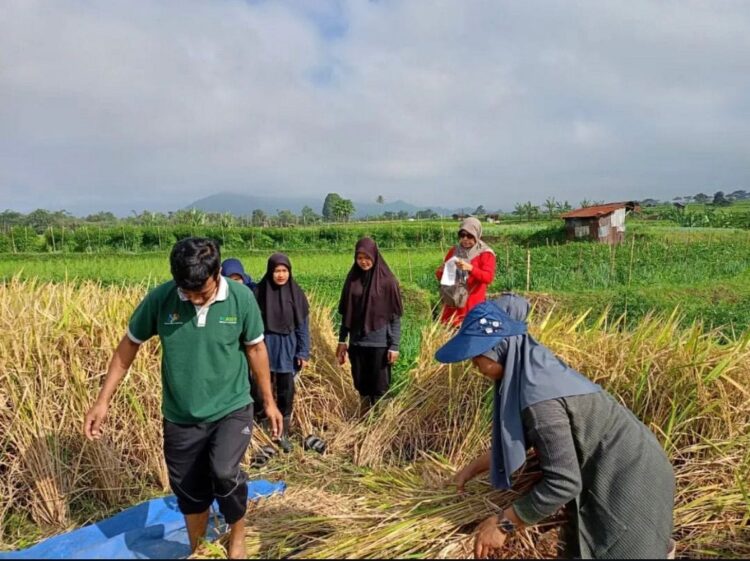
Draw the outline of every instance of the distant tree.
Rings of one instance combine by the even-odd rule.
[[[190,224],[194,226],[201,226],[205,225],[208,221],[208,216],[206,212],[200,209],[194,208],[189,209],[189,216]]]
[[[566,199],[563,203],[557,202],[557,209],[558,213],[563,213],[568,212],[572,210],[572,206],[570,204]]]
[[[232,228],[237,225],[237,218],[231,212],[226,212],[221,214],[218,218],[219,224],[224,228]]]
[[[744,200],[750,198],[750,193],[744,190],[736,190],[726,196],[728,197],[726,198],[732,198],[735,200]]]
[[[409,218],[409,214],[408,211],[402,210],[400,212],[399,210],[396,216],[398,220],[405,220]]]
[[[513,213],[519,216],[524,217],[529,221],[539,216],[539,211],[538,207],[534,205],[529,201],[526,203],[520,203],[516,204],[515,209]]]
[[[8,209],[0,213],[0,227],[4,230],[17,226],[23,225],[25,217],[21,212],[13,211]]]
[[[723,191],[718,191],[714,194],[713,201],[713,206],[726,206],[731,205],[731,201],[726,198]]]
[[[277,212],[277,220],[280,226],[288,226],[296,224],[298,220],[297,216],[291,211],[287,209],[284,209]]]
[[[189,224],[189,216],[187,210],[181,209],[171,213],[171,222],[174,224]]]
[[[335,213],[336,204],[342,200],[341,196],[336,193],[329,193],[326,197],[324,203],[322,211],[322,215],[324,220],[329,221],[335,221],[337,218],[336,211]]]
[[[387,211],[383,213],[383,218],[386,220],[395,220],[397,217],[397,213],[393,211]]]
[[[147,210],[144,210],[139,213],[138,214],[135,210],[131,210],[132,216],[127,217],[126,220],[127,222],[132,223],[139,225],[150,225],[153,221],[153,213]]]
[[[334,204],[333,209],[334,219],[341,221],[348,221],[355,212],[355,208],[352,201],[348,199],[339,198]]]
[[[475,216],[483,216],[487,213],[484,206],[483,205],[479,205],[473,212],[472,214]]]
[[[544,206],[550,219],[551,217],[552,219],[558,207],[558,203],[554,197],[550,197],[545,200]]]
[[[304,206],[301,211],[301,217],[303,224],[307,225],[316,223],[320,222],[321,216],[314,211],[310,206]]]
[[[26,215],[24,220],[25,224],[40,233],[42,232],[51,226],[57,226],[65,223],[67,212],[65,211],[51,212],[44,209],[37,209]]]
[[[694,198],[695,202],[704,204],[710,201],[711,199],[709,196],[703,193],[700,193],[694,196]]]
[[[384,198],[382,195],[378,195],[378,196],[376,199],[376,203],[382,205],[385,203],[385,199]]]
[[[587,199],[583,199],[579,204],[580,208],[586,208],[592,206],[593,203],[589,200]]]
[[[9,222],[13,221],[16,222],[20,222],[25,216],[22,212],[14,211],[9,209],[5,209],[0,215],[0,220],[4,220]]]
[[[267,222],[267,218],[266,214],[263,210],[259,209],[253,209],[251,216],[251,222],[253,226],[264,226]]]
[[[202,210],[194,208],[186,209],[176,211],[172,215],[172,221],[177,224],[185,224],[193,226],[201,226],[206,224],[208,220],[208,214]]]
[[[418,219],[435,219],[439,217],[437,213],[430,209],[420,210],[416,212],[415,217]]]
[[[533,205],[530,201],[526,203],[526,214],[527,220],[537,219],[540,213],[539,208],[535,205]]]
[[[115,223],[117,220],[116,216],[111,212],[100,211],[96,213],[88,215],[83,219],[87,222],[96,223]]]

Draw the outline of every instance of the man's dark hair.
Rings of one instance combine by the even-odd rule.
[[[190,291],[196,291],[201,289],[209,278],[218,275],[220,271],[221,260],[219,246],[213,239],[190,237],[177,242],[170,253],[170,265],[173,278],[178,287]]]

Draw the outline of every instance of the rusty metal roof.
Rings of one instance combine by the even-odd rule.
[[[603,216],[612,213],[618,209],[630,207],[632,209],[635,205],[631,202],[617,202],[594,206],[586,207],[568,212],[560,216],[564,219],[575,218],[594,218]]]

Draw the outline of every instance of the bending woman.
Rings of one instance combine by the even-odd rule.
[[[471,359],[480,372],[495,383],[491,450],[460,471],[455,478],[460,491],[466,482],[488,470],[495,488],[511,488],[511,477],[525,462],[527,449],[533,447],[539,460],[543,478],[529,492],[498,516],[489,517],[479,527],[475,543],[476,557],[487,557],[503,546],[508,533],[538,523],[565,506],[569,518],[562,535],[566,556],[585,558],[666,558],[672,545],[674,486],[673,469],[656,438],[634,415],[600,387],[570,368],[528,334],[525,320],[529,310],[528,301],[509,293],[496,301],[479,304],[466,317],[458,334],[436,353],[437,360],[448,363]]]
[[[403,309],[398,282],[379,252],[376,242],[366,236],[356,244],[355,259],[343,286],[338,310],[342,317],[337,352],[339,364],[344,364],[348,351],[354,384],[361,397],[363,410],[367,410],[389,390],[391,379],[391,367],[399,357],[400,331],[400,319],[403,313]]]
[[[444,259],[444,263],[436,271],[436,277],[440,282],[443,278],[446,262],[455,261],[456,273],[455,283],[449,286],[441,285],[441,297],[444,307],[441,318],[442,323],[459,326],[466,315],[473,307],[486,299],[487,288],[494,280],[496,265],[496,258],[492,249],[481,240],[482,228],[480,221],[473,217],[469,217],[461,223],[458,233],[458,244],[450,249]]]
[[[295,379],[297,374],[307,366],[310,354],[309,305],[305,293],[293,278],[291,261],[284,253],[275,253],[268,259],[266,273],[257,286],[256,295],[265,327],[264,338],[268,353],[272,386],[278,407],[283,415],[283,431],[278,442],[284,452],[289,452],[291,448],[289,436],[295,391]],[[261,395],[254,395],[254,400],[259,401]],[[258,408],[262,410],[262,401]]]

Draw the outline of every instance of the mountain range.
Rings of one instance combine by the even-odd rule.
[[[307,206],[313,209],[316,213],[321,214],[325,197],[308,197],[276,198],[224,192],[208,196],[195,201],[184,208],[189,209],[193,208],[207,212],[230,213],[236,216],[246,216],[251,214],[253,210],[259,209],[268,214],[275,214],[282,210],[287,210],[299,214],[303,207]],[[386,212],[397,212],[405,211],[412,215],[418,211],[429,209],[441,215],[452,215],[457,210],[440,207],[417,206],[403,201],[398,200],[391,202],[386,201],[382,204],[376,202],[352,201],[354,205],[356,218],[380,215]]]

